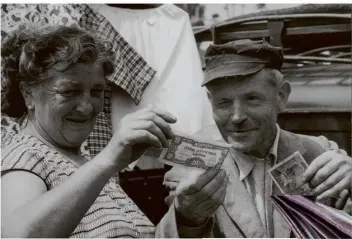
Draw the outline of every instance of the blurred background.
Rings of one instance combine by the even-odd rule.
[[[255,13],[263,11],[281,9],[299,6],[301,4],[174,4],[189,13],[192,25],[192,26],[196,27],[209,26],[215,23],[227,20],[232,18],[251,13]]]

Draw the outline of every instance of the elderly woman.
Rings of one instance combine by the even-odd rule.
[[[25,117],[29,119],[19,134],[8,134],[2,140],[2,173],[1,177],[2,191],[2,237],[154,237],[155,227],[130,199],[125,194],[116,182],[114,175],[143,154],[148,146],[161,147],[167,145],[167,139],[173,136],[169,123],[173,123],[177,120],[169,113],[150,108],[130,114],[121,120],[119,128],[105,149],[92,160],[81,153],[80,147],[92,130],[98,113],[102,110],[105,81],[105,77],[113,72],[113,65],[110,52],[99,40],[80,28],[57,26],[39,30],[31,29],[19,29],[2,45],[2,83],[1,110],[3,114],[19,119]]]

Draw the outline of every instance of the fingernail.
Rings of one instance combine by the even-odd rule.
[[[173,121],[177,121],[177,118],[171,114],[168,115],[169,119],[171,119]]]

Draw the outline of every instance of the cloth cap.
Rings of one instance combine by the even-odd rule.
[[[270,68],[280,70],[283,62],[283,55],[281,47],[274,47],[264,40],[253,41],[248,39],[244,39],[225,43],[227,44],[213,44],[208,47],[205,53],[205,78],[202,86],[214,80],[214,79],[235,76],[243,76],[256,73],[265,68]]]

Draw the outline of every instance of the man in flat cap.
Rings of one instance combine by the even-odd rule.
[[[215,129],[205,129],[195,136],[226,142],[233,146],[219,171],[212,169],[198,176],[193,180],[186,180],[192,176],[190,171],[176,166],[165,174],[164,185],[171,191],[166,201],[170,206],[169,214],[174,214],[160,221],[168,226],[171,231],[173,227],[186,225],[194,230],[194,237],[290,237],[291,230],[285,220],[272,205],[269,198],[270,195],[280,194],[279,189],[273,183],[267,170],[299,150],[309,165],[304,174],[304,182],[308,182],[312,193],[320,200],[324,201],[328,198],[332,206],[342,209],[351,193],[352,172],[352,159],[333,142],[322,136],[318,137],[299,135],[282,130],[277,124],[278,113],[284,110],[291,90],[289,82],[285,81],[280,71],[283,60],[282,48],[274,47],[264,41],[239,40],[220,45],[210,45],[206,52],[206,75],[204,83],[212,106],[214,119],[222,137],[213,139]],[[176,215],[176,224],[170,219]]]

